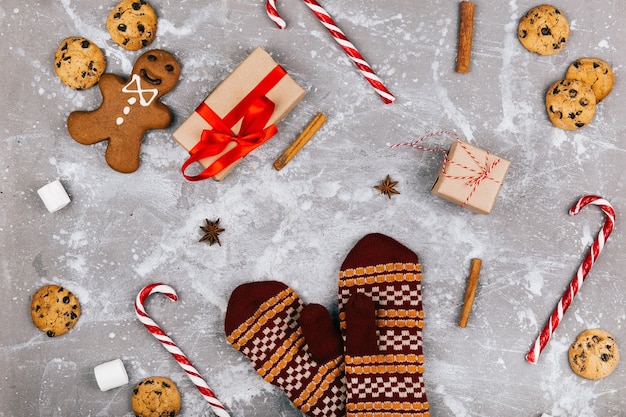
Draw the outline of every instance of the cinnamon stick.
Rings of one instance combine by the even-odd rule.
[[[467,325],[469,317],[473,304],[478,283],[482,261],[477,258],[472,259],[470,272],[467,283],[463,306],[459,322],[459,326],[465,328]]]
[[[474,13],[475,4],[469,1],[462,1],[460,4],[460,22],[459,27],[458,50],[456,71],[459,73],[468,73],[470,69],[470,62],[472,45]]]
[[[273,165],[275,169],[279,171],[286,166],[289,161],[296,155],[315,134],[320,129],[327,119],[323,113],[318,113],[291,145],[277,158]]]

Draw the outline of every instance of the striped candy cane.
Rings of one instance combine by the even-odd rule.
[[[139,319],[156,339],[160,341],[167,351],[171,353],[181,367],[187,374],[191,380],[196,386],[213,410],[216,416],[221,417],[230,417],[222,404],[217,398],[206,382],[184,354],[156,323],[149,316],[145,310],[144,304],[146,299],[153,293],[160,293],[164,294],[173,301],[177,301],[178,297],[174,289],[166,284],[154,283],[143,288],[138,295],[135,302],[135,311]]]
[[[615,221],[615,213],[613,208],[608,201],[598,196],[589,195],[583,197],[568,211],[572,215],[578,214],[586,205],[591,204],[599,206],[605,215],[605,222],[596,239],[593,243],[587,255],[581,264],[569,287],[558,303],[548,322],[545,326],[532,347],[526,356],[526,360],[531,363],[536,363],[539,356],[549,341],[552,335],[572,301],[603,248],[606,241],[613,229]]]
[[[350,58],[361,73],[383,100],[387,104],[393,103],[396,99],[389,91],[353,44],[348,40],[346,36],[336,24],[328,12],[315,0],[303,0],[303,1],[331,34],[336,42],[338,43]],[[266,0],[266,10],[269,17],[277,26],[280,30],[286,28],[286,23],[280,16],[277,9],[275,0]]]

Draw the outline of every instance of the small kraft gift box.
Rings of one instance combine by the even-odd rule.
[[[276,124],[286,116],[304,97],[305,92],[266,51],[258,47],[224,80],[213,91],[179,127],[173,134],[174,139],[191,154],[182,167],[182,173],[187,180],[194,181],[212,178],[218,181],[224,179],[245,156],[271,138],[277,131]],[[185,171],[192,164],[197,162],[205,169],[199,175],[187,175]]]
[[[442,198],[455,203],[473,212],[481,214],[489,214],[493,207],[510,165],[510,161],[492,154],[488,151],[457,139],[451,146],[443,162],[442,168],[431,190],[432,193]]]

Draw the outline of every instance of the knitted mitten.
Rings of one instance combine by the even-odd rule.
[[[323,306],[314,304],[304,305],[293,289],[277,281],[245,283],[234,290],[229,301],[225,321],[225,330],[228,342],[248,358],[259,375],[282,390],[296,407],[309,416],[341,417],[345,415],[345,387],[341,339],[333,324],[329,314]]]
[[[421,267],[417,255],[408,248],[391,238],[381,234],[370,234],[361,239],[349,253],[341,267],[339,278],[339,313],[341,332],[344,341],[345,367],[347,386],[347,416],[430,416],[423,378],[424,364],[421,333],[424,323],[424,318],[421,295]]]

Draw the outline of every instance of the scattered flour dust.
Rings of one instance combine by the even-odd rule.
[[[451,395],[444,395],[444,403],[453,414],[452,415],[456,417],[470,417],[470,413],[464,405],[463,402],[455,398]]]
[[[171,270],[173,262],[179,262],[178,274],[186,277],[205,270],[207,265],[219,271],[234,270],[241,271],[244,279],[262,279],[275,268],[289,264],[288,259],[304,248],[294,242],[294,229],[301,229],[302,218],[291,213],[306,211],[307,217],[313,217],[320,201],[337,200],[347,205],[367,202],[375,196],[371,188],[350,189],[344,180],[327,180],[323,172],[306,180],[291,179],[288,187],[274,189],[268,199],[254,193],[251,187],[272,182],[276,178],[267,171],[257,170],[255,182],[231,182],[228,187],[216,188],[181,213],[175,230],[162,230],[156,226],[151,236],[159,243],[146,247],[137,239],[129,249],[134,262],[125,270],[143,281],[163,270]],[[556,416],[595,416],[592,406],[603,394],[575,376],[569,376],[560,356],[567,348],[567,340],[553,338],[549,351],[545,352],[538,382],[551,409],[540,410]],[[517,43],[515,31],[520,14],[516,0],[509,0],[510,20],[504,24],[505,31],[500,78],[502,101],[502,119],[497,130],[504,133],[518,133],[527,129],[523,115],[533,111],[533,106],[513,94],[521,82],[515,78],[519,55],[525,53]],[[493,243],[496,237],[483,235],[479,219],[455,214],[449,222],[441,222],[442,213],[425,210],[420,206],[415,208],[420,221],[410,224],[439,237],[437,241],[454,242],[470,257],[488,253],[492,247],[506,245],[506,239]],[[70,288],[84,304],[89,304],[92,291],[84,278],[99,268],[87,264],[94,254],[85,255],[92,239],[84,230],[88,230],[88,216],[80,216],[77,229],[55,231],[53,238],[57,244],[67,247],[67,253],[56,262],[64,262],[75,273],[76,281],[62,277],[45,277],[46,282],[52,281]],[[244,231],[265,227],[271,243],[263,250],[256,250],[253,255],[255,262],[242,263],[237,255],[229,253],[227,244],[218,252],[196,244],[199,224],[205,217],[220,214],[228,230],[224,235],[225,240]],[[450,37],[455,22],[452,18],[437,21],[440,41],[430,68],[436,99],[453,126],[470,142],[473,136],[472,118],[455,105],[453,93],[446,88],[446,71],[444,61],[451,51],[444,49],[444,40]],[[98,177],[89,172],[89,165],[49,158],[61,178],[84,178],[88,180],[71,184],[75,195],[87,208],[114,199],[116,190],[124,188],[126,180],[111,174],[105,182],[92,181]],[[258,403],[265,397],[277,395],[275,389],[261,381],[248,361],[241,355],[241,362],[233,361],[226,372],[220,372],[219,395],[231,402]],[[150,201],[164,195],[162,212],[141,216],[153,225],[179,209],[175,205],[183,203],[189,188],[157,173],[132,189],[136,201]],[[457,417],[479,416],[470,398],[459,396],[454,389],[459,369],[436,362],[440,378],[432,393],[443,405],[441,413]],[[209,277],[217,283],[211,287],[206,280],[190,278],[182,282],[201,295],[203,300],[224,312],[229,289],[234,283]],[[164,141],[163,135],[149,137],[142,155],[146,164],[170,167],[180,156],[174,145],[156,146]],[[101,27],[95,27],[75,11],[78,3],[72,0],[59,0],[78,33],[104,44],[109,34]],[[163,19],[160,23],[161,34],[182,38],[202,30],[204,10],[190,16],[183,24]],[[402,14],[393,14],[386,18],[371,17],[361,12],[347,16],[338,12],[335,18],[350,25],[375,28],[403,18]],[[537,320],[537,306],[528,303],[514,307],[520,330],[533,336],[541,324]],[[542,297],[545,281],[540,268],[525,268],[521,284],[529,297]],[[44,379],[59,381],[77,373],[76,364],[57,357],[46,365]],[[214,74],[199,68],[213,57],[197,55],[187,64],[188,80],[211,80]],[[54,410],[59,401],[77,401],[74,395],[64,389],[58,398],[59,390],[41,391],[39,401]],[[260,206],[270,207],[283,217],[269,228],[249,212]],[[307,289],[305,279],[290,278],[292,286],[300,289],[307,298],[318,301],[326,290]],[[311,57],[322,59],[330,52],[342,67],[351,67],[346,57],[335,49],[310,51]],[[548,140],[555,149],[572,142],[563,131],[554,128]],[[114,47],[107,51],[128,72],[131,67],[130,55]],[[323,233],[307,239],[306,249],[317,255],[324,250]],[[193,389],[184,393],[184,402],[191,409],[203,409],[199,404],[204,401]],[[432,288],[431,299],[438,296],[441,302],[429,301],[443,306],[457,300],[447,292]],[[353,116],[352,109],[346,109],[327,125],[342,123]],[[73,107],[83,107],[84,95],[67,91]],[[329,43],[326,31],[311,29],[307,36]],[[340,225],[351,213],[336,211],[334,219],[325,212],[320,212]],[[588,227],[580,238],[582,247],[588,245],[594,238]],[[582,140],[574,140],[580,157],[588,153]],[[435,328],[447,325],[433,313],[430,327]],[[110,340],[117,342],[125,336],[106,331]],[[135,368],[142,372],[150,365],[138,360]],[[355,226],[366,231],[372,224],[357,221]],[[609,48],[609,40],[603,39],[597,44],[601,48]],[[241,204],[241,195],[252,196],[248,204]],[[495,359],[502,368],[507,368],[505,358]],[[7,14],[0,5],[0,22]],[[327,262],[329,271],[334,272],[334,262]],[[230,8],[225,0],[221,2],[223,10]],[[38,338],[28,343],[29,348],[39,342]],[[240,225],[233,220],[248,218]],[[469,372],[465,381],[473,382]],[[509,286],[516,288],[512,277]],[[99,14],[106,15],[106,11],[100,8]],[[537,118],[527,117],[530,124]],[[117,242],[108,240],[103,246]],[[434,268],[436,263],[424,263]],[[296,273],[303,267],[292,268]],[[395,213],[390,209],[382,214]]]
[[[590,389],[588,385],[593,383],[593,381],[581,381],[581,378],[576,375],[565,376],[558,373],[542,372],[542,378],[539,382],[541,388],[545,393],[546,398],[557,402],[551,408],[550,413],[555,416],[599,417],[606,417],[604,416],[598,416],[593,410],[593,405],[603,394]],[[561,352],[567,349],[567,346],[559,348],[554,346],[557,344],[553,341],[551,349]]]
[[[516,133],[518,129],[515,124],[514,117],[519,112],[517,100],[513,100],[513,92],[510,86],[512,81],[511,76],[515,72],[510,70],[513,64],[513,57],[517,40],[513,34],[517,26],[517,22],[519,18],[518,13],[518,9],[515,0],[509,3],[511,10],[511,21],[505,25],[505,30],[508,35],[504,39],[504,44],[502,48],[502,69],[499,73],[501,90],[503,115],[502,120],[497,129],[500,132],[511,132]]]
[[[75,404],[78,399],[77,397],[78,391],[76,387],[78,366],[75,362],[69,361],[63,358],[54,358],[47,363],[43,372],[42,378],[41,389],[39,395],[39,402],[40,406],[38,415],[41,417],[54,417],[58,416],[57,411],[70,404]]]

